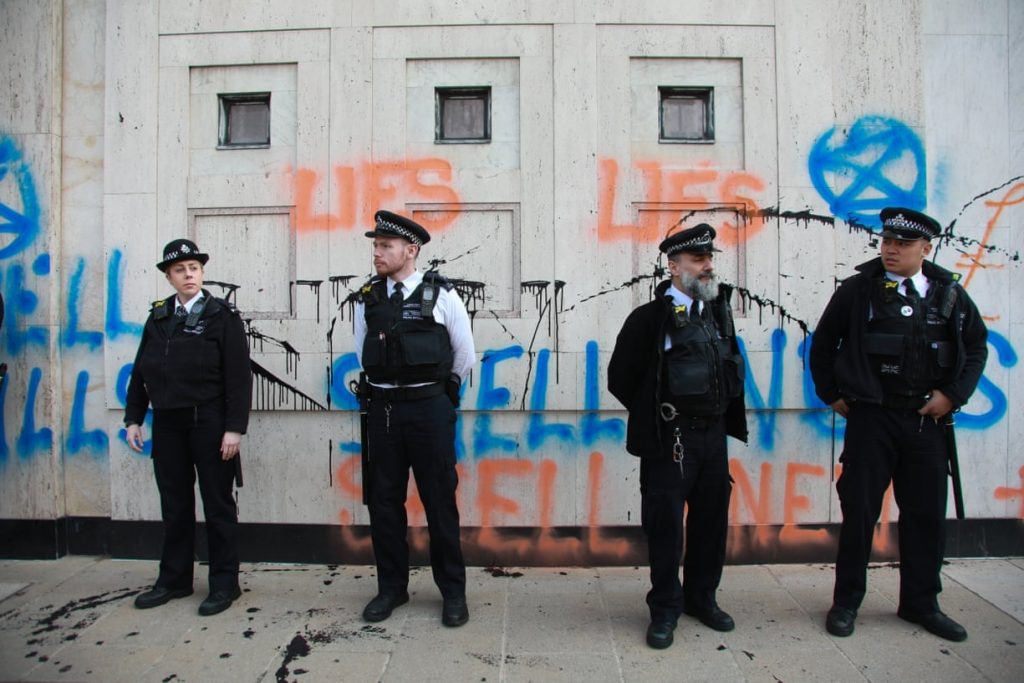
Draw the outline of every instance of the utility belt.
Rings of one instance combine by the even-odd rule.
[[[445,387],[440,382],[421,386],[385,388],[369,385],[369,394],[371,398],[384,399],[391,402],[406,401],[420,399],[439,395],[445,393]]]
[[[882,396],[881,405],[886,409],[902,411],[913,411],[915,412],[924,406],[930,398],[930,395],[919,396],[915,396],[895,394],[888,394]]]
[[[693,430],[705,430],[719,422],[723,416],[693,416],[680,413],[674,404],[666,402],[660,404],[659,412],[662,420],[677,427]]]

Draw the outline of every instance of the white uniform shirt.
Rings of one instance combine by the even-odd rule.
[[[463,380],[475,364],[475,351],[468,313],[462,300],[454,290],[449,291],[441,286],[433,312],[434,320],[447,329],[453,353],[453,362],[452,371]],[[361,356],[366,332],[365,310],[362,302],[357,302],[354,311],[354,339],[357,358],[362,366]],[[417,270],[402,282],[402,295],[407,299],[423,280],[423,275]],[[388,297],[393,293],[395,281],[388,277],[386,283]],[[374,385],[385,388],[394,387],[394,384],[382,383]],[[407,386],[417,386],[430,383],[421,383]]]
[[[666,290],[666,294],[671,297],[675,306],[685,305],[687,309],[688,316],[692,306],[696,305],[698,312],[701,310],[702,302],[696,301],[691,297],[677,288],[673,284]],[[672,346],[670,334],[665,335],[664,350],[669,350]]]
[[[929,282],[920,269],[917,273],[909,278],[913,282],[916,289],[922,300],[926,298],[929,287]],[[906,296],[906,287],[903,283],[906,277],[885,271],[885,276],[888,280],[900,283],[897,291],[901,295]],[[873,320],[873,306],[869,303],[869,320]]]
[[[185,304],[181,304],[180,300],[175,296],[176,309],[179,307],[183,307],[188,315],[190,313],[193,307],[204,295],[202,290],[195,295],[187,302]]]
[[[920,269],[916,274],[910,277],[917,291],[922,299],[926,298],[929,287],[929,282]],[[887,271],[885,273],[886,278],[892,281],[899,282],[898,293],[902,295],[906,296],[906,288],[903,283],[906,277],[894,274]]]

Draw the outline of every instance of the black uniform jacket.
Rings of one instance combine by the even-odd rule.
[[[662,434],[663,421],[660,416],[660,388],[658,382],[658,368],[662,363],[672,304],[666,292],[672,282],[665,281],[657,285],[655,299],[631,311],[618,335],[608,369],[608,390],[628,409],[626,448],[629,453],[641,457],[666,457],[669,452],[667,435]],[[725,413],[726,433],[746,443],[748,433],[745,410],[745,398],[742,392],[739,397],[730,402]],[[709,304],[717,317],[720,310],[727,310],[732,289],[722,284],[718,297]],[[733,337],[731,343],[733,352],[738,353],[737,341]]]
[[[809,358],[809,364],[817,396],[828,405],[841,398],[880,404],[882,397],[882,388],[879,378],[873,371],[863,344],[869,316],[870,289],[872,283],[885,276],[884,266],[879,256],[856,267],[858,273],[845,280],[833,295],[822,316],[814,333]],[[956,356],[952,380],[943,386],[934,387],[947,396],[957,409],[965,404],[977,386],[987,359],[987,330],[978,309],[951,272],[929,261],[923,261],[922,272],[932,284],[956,286],[957,295],[954,307],[948,321],[952,338],[956,344]]]
[[[205,306],[196,325],[190,329],[182,320],[175,321],[173,314],[175,305],[174,296],[155,303],[145,324],[127,392],[125,422],[142,424],[150,402],[155,410],[185,408],[222,400],[225,408],[225,431],[246,433],[251,397],[252,379],[248,346],[242,321],[237,311],[229,304],[204,290]]]

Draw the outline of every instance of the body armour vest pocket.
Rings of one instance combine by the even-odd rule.
[[[362,364],[364,367],[378,367],[387,365],[387,339],[385,333],[380,332],[378,333],[368,333],[365,338],[363,343],[362,358]]]
[[[945,369],[953,367],[956,359],[956,347],[953,342],[945,341],[932,341],[929,345],[934,363],[940,368]]]
[[[447,350],[442,348],[442,342],[437,332],[424,330],[422,331],[411,331],[402,335],[402,359],[405,366],[437,365],[443,361]]]
[[[730,400],[738,398],[741,394],[745,379],[745,362],[740,354],[723,356],[723,374],[725,389],[725,395],[726,399]]]
[[[885,381],[887,377],[891,379],[903,376],[905,371],[903,367],[905,358],[905,338],[902,334],[873,332],[864,335],[864,349],[879,376]]]
[[[703,358],[669,358],[667,362],[667,385],[670,395],[680,397],[691,397],[709,395],[711,387],[711,381],[707,364]]]

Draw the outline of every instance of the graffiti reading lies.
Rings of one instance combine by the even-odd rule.
[[[449,184],[452,178],[452,166],[447,160],[435,158],[364,162],[356,166],[339,165],[334,167],[329,181],[312,169],[296,169],[293,174],[295,211],[295,224],[297,231],[350,229],[373,224],[373,215],[379,207],[395,205],[400,202],[428,202],[438,204],[454,204],[459,202],[459,196]],[[453,212],[430,212],[417,218],[431,233],[449,227],[458,215]],[[316,193],[325,182],[333,182],[337,199],[333,210],[327,213],[316,212]]]
[[[598,218],[597,234],[601,241],[627,239],[644,242],[659,242],[666,237],[666,226],[686,218],[692,213],[706,211],[735,214],[735,221],[726,220],[716,222],[717,238],[722,244],[731,245],[750,238],[762,228],[764,223],[758,208],[761,204],[751,195],[765,190],[765,183],[757,176],[746,171],[726,171],[712,168],[709,162],[697,168],[677,169],[668,168],[660,161],[638,161],[633,164],[641,175],[644,189],[642,201],[654,205],[677,205],[681,207],[667,217],[666,210],[640,211],[637,223],[616,223],[614,215],[617,195],[621,192],[619,163],[615,159],[604,158],[599,160]]]

